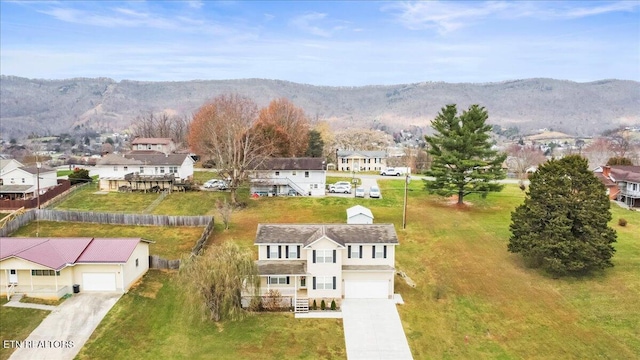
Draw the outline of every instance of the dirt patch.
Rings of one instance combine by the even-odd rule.
[[[158,293],[163,286],[163,283],[158,281],[149,281],[145,283],[145,287],[143,289],[139,289],[138,291],[138,295],[144,297],[152,299],[155,299]],[[134,286],[138,286],[137,282]]]

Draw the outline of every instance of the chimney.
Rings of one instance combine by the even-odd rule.
[[[603,176],[606,178],[610,178],[610,166],[603,166]]]

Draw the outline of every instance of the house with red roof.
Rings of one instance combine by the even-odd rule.
[[[139,238],[34,238],[0,237],[0,295],[9,296],[16,294],[23,294],[30,297],[58,299],[65,295],[73,292],[75,284],[76,290],[90,292],[127,292],[130,287],[147,272],[149,265],[149,247],[150,241]]]
[[[611,166],[605,166],[599,167],[594,170],[595,175],[604,184],[607,189],[607,193],[612,200],[616,200],[624,203],[631,208],[635,208],[640,207],[640,166],[628,166],[615,165]]]

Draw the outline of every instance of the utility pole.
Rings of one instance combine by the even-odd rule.
[[[407,202],[407,197],[408,185],[410,182],[409,172],[408,174],[408,171],[405,175],[404,188],[404,196],[403,215],[403,224],[402,228],[406,230],[406,222]]]

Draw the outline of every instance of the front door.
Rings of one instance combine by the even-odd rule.
[[[16,284],[18,283],[17,270],[13,269],[9,270],[9,283],[12,284]]]

